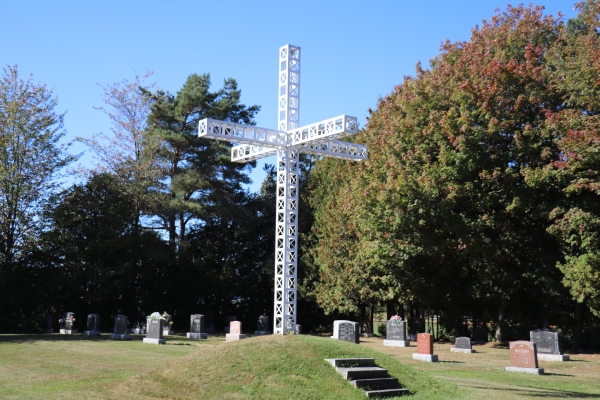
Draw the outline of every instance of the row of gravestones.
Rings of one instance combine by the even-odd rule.
[[[551,361],[568,361],[570,356],[561,354],[559,332],[545,329],[546,330],[534,330],[530,332],[530,341],[522,341],[510,342],[510,353],[511,367],[506,367],[506,371],[543,374],[543,369],[538,367],[538,360]],[[404,321],[393,320],[387,322],[384,346],[410,347],[410,338],[406,333],[406,325]],[[332,338],[359,344],[358,322],[343,320],[336,320],[334,326]],[[418,333],[416,337],[417,345],[417,352],[413,354],[413,359],[430,362],[438,362],[438,356],[433,353],[433,336],[428,333]],[[452,352],[473,353],[477,352],[472,347],[471,339],[467,337],[457,337]]]

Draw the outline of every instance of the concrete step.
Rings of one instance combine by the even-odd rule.
[[[368,399],[369,398],[374,398],[393,397],[397,397],[410,394],[408,389],[404,389],[400,388],[398,389],[388,389],[378,390],[366,391],[365,393]]]
[[[389,377],[389,378],[360,379],[354,380],[350,382],[353,386],[367,390],[395,389],[399,389],[402,387],[399,383],[397,378]]]
[[[383,378],[388,377],[387,369],[385,369],[378,367],[362,367],[342,368],[338,367],[337,370],[345,379],[350,380],[364,379]]]
[[[326,359],[332,366],[337,367],[349,368],[350,367],[370,367],[375,366],[374,358],[335,358],[333,359]]]

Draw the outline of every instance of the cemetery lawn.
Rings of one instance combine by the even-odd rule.
[[[439,363],[429,363],[413,360],[412,353],[416,352],[415,342],[410,342],[413,347],[401,348],[383,346],[383,339],[374,338],[361,338],[361,346],[369,347],[390,356],[404,364],[410,365],[423,372],[427,372],[435,377],[458,385],[463,391],[463,399],[472,399],[500,400],[533,398],[556,399],[600,399],[600,354],[572,354],[569,362],[557,362],[539,361],[539,367],[545,369],[545,375],[535,375],[507,372],[503,368],[510,365],[509,348],[495,346],[491,343],[472,346],[478,352],[473,354],[453,353],[449,350],[453,345],[434,343],[434,353],[438,355]]]
[[[365,399],[364,392],[351,386],[323,359],[339,357],[373,357],[378,365],[385,368],[414,394],[413,399],[463,399],[465,391],[453,383],[434,377],[365,346],[319,337],[301,335],[252,337],[241,341],[224,343],[224,336],[209,335],[209,341],[198,342],[175,336],[168,336],[166,346],[142,344],[140,335],[130,342],[112,341],[107,334],[95,339],[78,335],[0,335],[0,399],[21,398],[99,399],[103,398],[166,399]],[[175,343],[191,345],[171,345]]]

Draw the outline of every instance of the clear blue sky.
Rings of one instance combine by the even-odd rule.
[[[505,9],[506,3],[501,0],[435,1],[384,0],[374,1],[211,1],[18,1],[2,0],[0,4],[0,66],[17,64],[22,78],[32,74],[35,81],[44,82],[55,91],[59,101],[58,111],[67,111],[65,127],[69,139],[109,131],[109,118],[92,107],[101,105],[102,90],[97,84],[109,84],[134,77],[134,70],[141,74],[148,70],[154,71],[153,79],[160,88],[176,93],[190,73],[211,73],[214,91],[221,87],[224,78],[234,77],[242,90],[242,102],[247,105],[262,105],[256,121],[259,126],[277,128],[277,61],[279,47],[288,43],[302,47],[301,109],[300,124],[307,124],[342,114],[357,116],[361,127],[365,125],[368,108],[375,108],[378,98],[387,94],[408,75],[414,75],[414,67],[419,60],[425,65],[438,54],[440,44],[447,39],[454,41],[467,40],[473,27],[491,18],[496,8]],[[576,16],[572,1],[545,0],[540,2],[550,15],[562,11],[566,19]],[[264,176],[262,172],[263,160],[259,162],[252,176],[254,182],[250,190],[258,189]],[[78,143],[71,150],[76,153],[87,150]],[[89,156],[83,156],[82,163],[89,163]]]

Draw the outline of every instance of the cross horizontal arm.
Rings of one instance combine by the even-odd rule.
[[[275,148],[286,145],[286,133],[281,131],[248,125],[239,124],[207,118],[200,121],[199,126],[198,136],[208,138],[232,142],[240,144],[245,144],[261,146],[267,146]]]
[[[277,149],[254,145],[246,144],[242,144],[231,148],[231,162],[238,162],[242,163],[247,162],[254,161],[261,158],[272,156],[277,154]]]
[[[334,140],[326,142],[309,142],[298,149],[303,153],[305,153],[320,156],[325,156],[348,160],[363,161],[368,159],[368,149],[366,145]]]
[[[314,141],[327,141],[358,133],[357,118],[345,115],[336,117],[288,131],[291,141],[290,145],[297,145]]]

